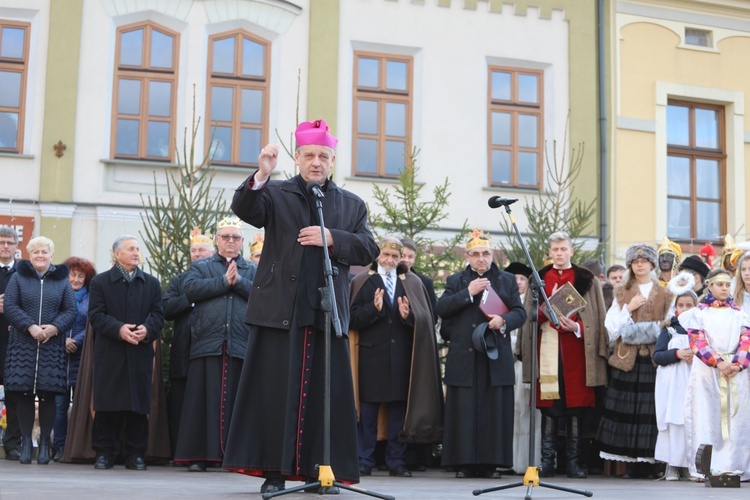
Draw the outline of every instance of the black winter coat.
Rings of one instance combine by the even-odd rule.
[[[445,381],[447,385],[462,387],[472,387],[474,379],[476,356],[481,356],[489,361],[491,382],[492,387],[513,385],[515,380],[514,369],[514,357],[510,342],[510,332],[524,324],[526,320],[526,312],[521,301],[514,275],[500,270],[494,263],[484,277],[489,277],[492,287],[510,311],[502,316],[507,324],[505,335],[499,335],[498,356],[497,360],[489,360],[484,353],[475,352],[472,341],[472,334],[476,326],[488,320],[479,308],[479,301],[481,294],[471,298],[468,291],[468,286],[471,281],[478,277],[468,265],[464,271],[448,276],[445,289],[437,304],[437,313],[443,320],[440,333],[442,337],[450,342],[446,364]]]
[[[163,307],[165,320],[173,321],[173,330],[170,348],[169,371],[169,379],[187,378],[190,358],[190,321],[193,303],[187,299],[184,289],[184,281],[187,275],[187,271],[172,278],[170,283],[163,295]]]
[[[244,360],[249,332],[249,327],[243,320],[256,271],[256,265],[238,256],[236,260],[238,280],[234,286],[229,286],[225,278],[227,268],[226,259],[217,253],[211,257],[195,261],[188,271],[184,284],[185,292],[188,300],[195,304],[191,317],[191,342],[190,359],[208,356],[221,356],[224,342],[227,342],[227,355]]]
[[[161,288],[157,279],[138,268],[131,283],[127,283],[119,270],[115,267],[99,274],[92,279],[90,286],[89,320],[94,331],[94,411],[130,411],[140,414],[148,414],[151,410],[152,378],[154,353],[153,342],[159,339],[163,323]],[[123,324],[145,325],[148,338],[136,345],[120,340],[119,331]]]
[[[687,335],[687,331],[681,326],[677,317],[673,315],[668,325],[661,330],[654,349],[653,358],[654,363],[661,366],[666,366],[670,364],[676,363],[682,360],[676,356],[678,349],[675,348],[671,349],[668,348],[672,335],[668,328],[669,327],[674,329],[675,334],[682,335]]]
[[[73,291],[68,280],[69,269],[65,265],[51,266],[41,279],[29,261],[24,260],[16,263],[17,272],[11,277],[5,292],[4,309],[6,318],[11,326],[11,330],[5,369],[5,389],[12,391],[36,392],[43,391],[61,393],[66,391],[65,354],[65,334],[72,326],[76,317],[76,305]],[[58,328],[58,334],[43,343],[38,342],[28,333],[28,327],[35,325],[51,324]]]
[[[296,241],[300,230],[311,225],[311,209],[297,176],[284,181],[270,181],[260,190],[251,190],[248,185],[252,177],[243,182],[235,192],[231,208],[238,217],[258,228],[266,228],[264,247],[244,320],[249,324],[280,329],[290,329],[293,315],[300,275],[304,271],[312,280],[322,275],[322,257],[315,260],[316,265],[311,268],[302,269],[304,247]],[[349,320],[349,271],[351,265],[369,266],[379,254],[379,249],[367,224],[367,212],[365,203],[355,194],[337,187],[333,181],[327,181],[323,203],[324,221],[332,236],[334,244],[329,253],[333,266],[338,268],[338,275],[333,279],[338,312],[344,334],[347,335]]]
[[[405,320],[400,316],[397,299],[406,295],[400,279],[395,279],[394,303],[390,304],[386,290],[384,294],[382,307],[379,312],[374,305],[374,296],[376,289],[387,290],[381,275],[372,273],[352,301],[350,329],[359,330],[358,352],[359,356],[358,376],[360,400],[366,402],[382,402],[407,401],[409,389],[414,330],[414,315],[412,310]]]

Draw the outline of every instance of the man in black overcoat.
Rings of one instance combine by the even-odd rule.
[[[349,323],[348,275],[351,265],[368,266],[380,252],[368,227],[366,205],[358,196],[340,188],[328,178],[334,165],[336,139],[329,133],[326,121],[302,122],[296,130],[295,162],[300,174],[287,180],[268,180],[278,162],[278,145],[265,146],[259,157],[259,170],[239,186],[234,195],[232,210],[243,220],[259,228],[265,228],[265,243],[249,299],[245,321],[251,326],[246,354],[224,458],[224,468],[266,479],[260,491],[272,492],[284,489],[286,480],[318,480],[317,464],[323,463],[323,434],[324,316],[319,304],[318,289],[324,281],[322,251],[327,251],[337,272],[333,281],[338,313],[345,334]],[[352,380],[346,337],[331,341],[331,465],[337,480],[358,483],[356,419]],[[322,201],[328,247],[324,249],[313,196],[307,186],[322,190],[324,197]]]
[[[113,465],[116,440],[119,436],[120,426],[124,424],[124,449],[126,468],[134,470],[147,470],[144,458],[148,444],[148,415],[151,411],[152,379],[154,355],[153,342],[159,339],[164,322],[160,281],[139,269],[140,251],[136,237],[124,235],[117,238],[113,245],[114,267],[92,278],[90,289],[89,318],[94,334],[93,400],[95,415],[92,433],[92,446],[97,455],[95,469],[110,469]]]
[[[450,342],[446,364],[445,381],[447,387],[443,445],[442,466],[458,468],[457,477],[497,477],[496,467],[512,467],[513,455],[512,445],[514,410],[514,354],[511,347],[510,332],[526,322],[526,312],[522,304],[514,275],[500,270],[494,263],[490,235],[476,228],[470,234],[466,246],[466,259],[469,265],[462,271],[448,277],[444,293],[437,302],[438,315],[442,318],[441,337]],[[494,359],[476,349],[472,340],[474,329],[484,322],[488,322],[488,328],[496,341],[498,357]],[[488,318],[479,306],[483,293],[491,287],[508,308],[508,312]]]
[[[15,270],[15,260],[18,242],[18,235],[13,228],[6,226],[0,226],[0,384],[4,384],[4,373],[6,356],[9,339],[9,324],[4,315],[4,294],[8,283]],[[21,434],[15,410],[17,406],[14,400],[14,392],[5,393],[6,420],[7,424],[3,438],[3,443],[6,460],[20,460]]]
[[[375,462],[374,453],[378,435],[378,417],[381,406],[387,407],[387,442],[385,458],[391,476],[411,477],[405,462],[407,441],[429,443],[439,440],[442,424],[442,399],[432,310],[426,290],[420,280],[401,262],[403,246],[397,238],[387,237],[380,241],[380,255],[370,270],[360,273],[351,281],[351,330],[358,330],[356,335],[352,334],[350,347],[355,354],[356,366],[353,374],[357,385],[359,409],[359,475],[370,475]]]
[[[194,305],[187,297],[184,290],[184,283],[187,270],[173,278],[163,295],[163,306],[165,319],[174,322],[172,340],[170,347],[169,373],[170,385],[167,405],[168,413],[171,450],[174,456],[185,393],[190,359],[190,318]],[[200,228],[196,228],[191,232],[190,247],[190,256],[191,262],[214,255],[214,245],[210,236],[202,234]]]

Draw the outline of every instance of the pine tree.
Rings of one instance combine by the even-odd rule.
[[[176,151],[178,168],[165,170],[166,186],[166,196],[159,195],[156,174],[154,172],[154,195],[140,196],[144,211],[141,216],[145,227],[141,235],[150,256],[148,263],[150,271],[161,279],[162,287],[166,288],[171,278],[187,270],[190,264],[190,231],[197,226],[204,233],[212,231],[220,219],[229,214],[223,188],[212,194],[211,188],[216,172],[210,165],[211,156],[208,151],[198,164],[196,160],[195,148],[200,118],[195,115],[195,96],[193,96],[193,108],[192,131],[188,144],[187,127],[184,132],[182,154]]]
[[[150,272],[159,278],[163,289],[167,287],[173,277],[187,270],[190,265],[190,232],[197,227],[204,233],[212,231],[220,219],[229,214],[222,189],[212,193],[211,188],[216,172],[210,165],[211,155],[208,151],[198,164],[196,160],[195,148],[200,118],[196,118],[194,92],[191,136],[189,143],[187,127],[184,132],[182,156],[175,142],[178,168],[165,170],[166,194],[160,196],[156,176],[154,172],[154,195],[141,196],[143,229],[141,237],[149,255],[147,264]],[[165,383],[168,384],[169,356],[173,330],[172,322],[166,322],[162,331],[162,358]]]
[[[426,185],[415,181],[419,168],[417,164],[418,149],[414,148],[408,158],[406,168],[400,172],[397,184],[384,188],[374,183],[373,196],[381,211],[376,213],[368,208],[370,225],[377,238],[385,236],[407,237],[413,240],[420,250],[414,267],[434,279],[437,288],[442,286],[447,275],[456,271],[462,267],[464,262],[462,254],[455,250],[464,240],[469,230],[466,219],[459,231],[443,240],[435,240],[427,236],[427,231],[440,230],[439,223],[447,218],[450,195],[448,178],[433,189],[433,199],[429,201],[422,200],[422,191]]]

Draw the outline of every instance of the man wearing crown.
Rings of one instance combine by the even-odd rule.
[[[256,270],[255,264],[244,260],[241,254],[243,246],[242,221],[236,217],[227,217],[218,221],[215,238],[217,251],[213,256],[194,262],[185,278],[184,287],[187,299],[195,304],[191,319],[191,343],[187,385],[190,389],[185,396],[182,419],[179,430],[174,462],[189,465],[188,470],[194,472],[204,472],[208,463],[220,464],[222,461],[247,344],[249,328],[243,321]]]
[[[558,432],[558,422],[562,416],[566,426],[566,444],[567,476],[573,478],[585,478],[586,474],[579,459],[581,446],[581,419],[587,410],[595,407],[595,388],[607,384],[608,339],[604,321],[606,315],[601,288],[598,280],[590,271],[571,262],[574,251],[570,236],[564,232],[556,232],[549,236],[549,255],[553,262],[538,271],[544,283],[546,295],[551,296],[566,283],[570,283],[586,302],[585,308],[570,318],[558,315],[559,327],[552,325],[540,308],[539,313],[538,332],[531,332],[530,322],[524,325],[519,354],[523,362],[523,382],[531,382],[531,369],[532,359],[537,353],[532,352],[532,335],[538,336],[538,356],[537,407],[542,411],[542,443],[540,477],[554,477]],[[538,312],[531,310],[531,294],[527,294],[526,308],[530,315]]]
[[[173,321],[173,331],[170,349],[169,375],[170,383],[167,404],[169,423],[171,449],[173,457],[177,441],[177,433],[180,423],[190,358],[190,338],[191,334],[189,321],[194,305],[187,297],[184,290],[184,281],[187,275],[186,271],[173,277],[163,296],[163,304],[165,320]],[[200,228],[194,228],[190,234],[190,256],[191,262],[214,255],[214,247],[212,237],[202,234]]]
[[[467,268],[448,277],[445,289],[437,304],[438,315],[442,318],[441,337],[450,342],[445,373],[446,393],[442,466],[457,468],[456,478],[486,477],[498,478],[497,467],[513,466],[514,364],[510,332],[525,323],[526,314],[521,301],[515,276],[499,269],[494,262],[490,235],[474,227],[466,244]],[[496,354],[493,359],[485,352],[480,352],[473,347],[472,337],[476,328],[488,322],[487,328],[495,331],[491,338],[497,339]],[[491,287],[509,310],[505,313],[487,317],[480,307],[484,292]]]
[[[679,267],[682,260],[682,250],[680,245],[670,240],[665,236],[662,243],[657,250],[659,270],[659,282],[663,287],[667,287],[669,282]]]
[[[413,475],[407,470],[405,458],[407,443],[432,443],[440,440],[442,428],[442,395],[432,309],[428,293],[421,281],[401,260],[404,246],[396,237],[386,237],[379,242],[380,254],[370,268],[356,276],[350,284],[351,295],[350,347],[353,359],[353,376],[358,397],[359,475],[370,475],[375,464],[374,454],[378,436],[378,417],[381,407],[387,408],[387,429],[382,429],[387,436],[385,458],[390,476],[409,477]]]
[[[286,180],[269,180],[278,163],[279,145],[267,145],[260,153],[258,170],[237,188],[231,208],[240,218],[256,227],[265,229],[264,249],[245,318],[250,327],[250,335],[224,461],[224,468],[267,479],[261,487],[262,493],[284,490],[286,480],[318,480],[317,464],[323,463],[324,372],[325,368],[324,346],[325,316],[320,306],[319,289],[324,283],[322,251],[327,251],[336,274],[333,280],[338,314],[343,332],[347,333],[349,321],[348,275],[351,265],[367,266],[378,256],[379,249],[368,227],[366,205],[358,196],[337,186],[329,177],[334,165],[337,139],[331,135],[324,120],[300,123],[295,132],[297,148],[293,157],[300,174]],[[331,429],[335,430],[330,445],[330,464],[338,481],[358,482],[356,413],[347,339],[332,337],[331,342]],[[323,247],[313,188],[321,192],[327,249]]]
[[[262,233],[257,233],[254,237],[249,247],[251,254],[249,259],[257,265],[259,264],[263,248],[264,238]]]

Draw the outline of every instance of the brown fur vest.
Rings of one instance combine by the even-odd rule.
[[[656,339],[658,335],[659,324],[664,320],[668,312],[672,297],[667,289],[659,285],[658,281],[652,279],[653,287],[644,305],[632,312],[631,316],[637,328],[640,324],[658,322],[653,327],[656,331],[655,336],[638,344],[629,342],[621,336],[617,341],[614,347],[614,351],[609,360],[610,365],[628,373],[633,368],[638,355],[652,358]],[[626,289],[626,284],[618,285],[614,290],[614,295],[620,307],[626,307],[635,296],[640,293],[637,283],[632,283],[631,289]]]

